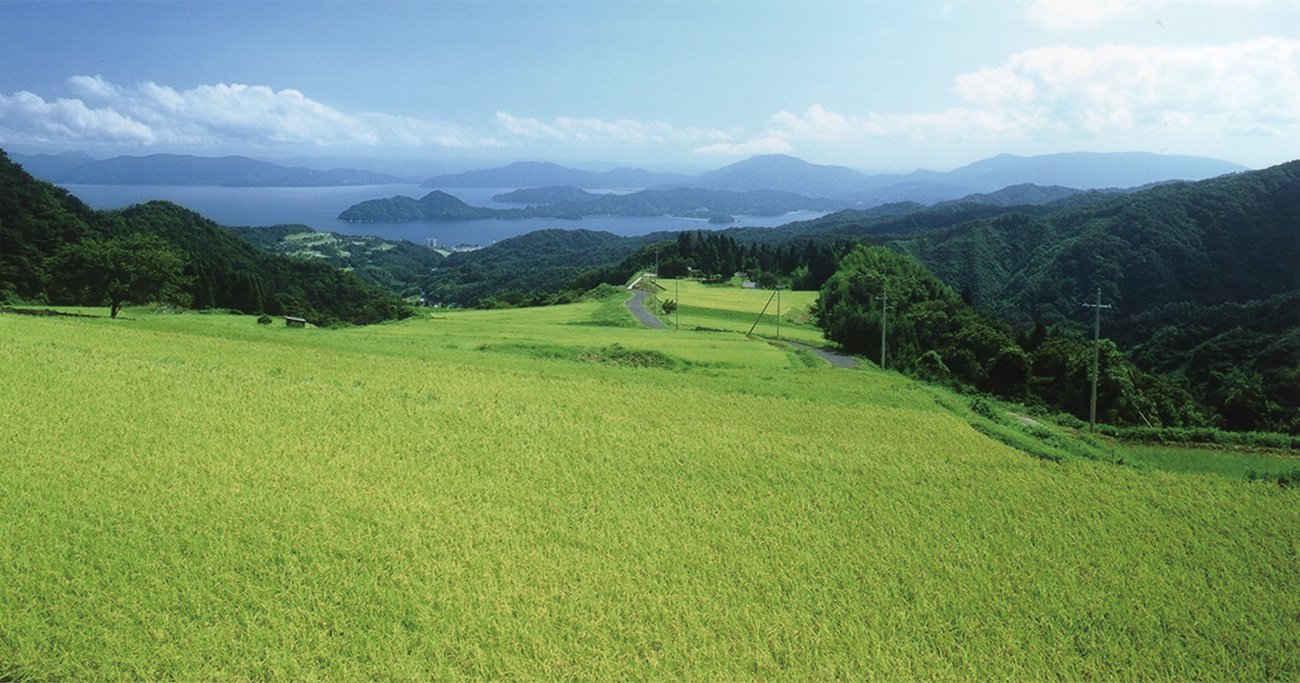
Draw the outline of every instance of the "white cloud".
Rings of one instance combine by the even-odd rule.
[[[1226,45],[1189,48],[1107,46],[1095,48],[1039,48],[1015,54],[1002,64],[956,76],[953,89],[961,104],[934,112],[843,114],[815,104],[800,114],[782,110],[771,117],[767,129],[750,140],[702,147],[696,153],[735,154],[792,150],[800,143],[865,143],[880,142],[947,143],[1049,141],[1057,145],[1141,139],[1143,135],[1170,130],[1187,140],[1210,137],[1222,142],[1243,135],[1300,138],[1300,40],[1264,38]]]
[[[1254,129],[1279,131],[1300,128],[1300,40],[1262,38],[1233,44],[1193,48],[1135,47],[1108,46],[1097,48],[1041,48],[1018,53],[1001,66],[958,76],[955,90],[968,106],[1000,111],[1025,120],[1033,119],[1092,134],[1150,126],[1174,120],[1193,127],[1230,133]]]
[[[111,142],[149,147],[234,148],[270,148],[286,146],[349,146],[356,147],[395,146],[467,147],[481,143],[461,129],[447,123],[383,114],[349,114],[312,99],[295,89],[274,90],[268,86],[218,83],[181,90],[149,82],[124,87],[107,81],[101,77],[78,75],[67,82],[78,98],[49,101],[28,91],[0,97],[0,131],[8,141],[41,142],[56,141],[69,144]]]
[[[147,145],[156,142],[156,135],[148,125],[109,108],[92,109],[77,99],[62,99],[47,101],[32,92],[21,91],[12,95],[0,95],[0,133],[5,139],[41,142],[75,139],[97,142],[110,142]]]

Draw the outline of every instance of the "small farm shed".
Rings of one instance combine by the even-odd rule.
[[[305,328],[307,321],[302,318],[287,316],[284,317],[286,327]]]

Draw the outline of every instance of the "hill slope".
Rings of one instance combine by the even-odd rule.
[[[346,680],[552,678],[715,680],[868,678],[1290,680],[1300,675],[1300,572],[1295,572],[1300,510],[1296,489],[1071,460],[1052,465],[991,441],[939,406],[934,393],[889,373],[804,366],[787,350],[734,333],[667,332],[600,325],[607,301],[523,311],[441,312],[438,319],[346,330],[287,330],[235,316],[147,316],[128,321],[6,316],[0,325],[0,368],[22,368],[0,384],[0,595],[0,673],[15,680],[284,678]]]
[[[53,269],[54,256],[65,247],[90,237],[104,239],[139,234],[158,236],[186,260],[185,274],[191,282],[185,289],[196,308],[227,308],[247,312],[285,313],[308,317],[319,323],[338,322],[371,323],[408,314],[398,300],[329,265],[286,258],[261,251],[247,241],[194,212],[166,202],[152,202],[112,212],[94,212],[64,190],[31,177],[0,152],[0,298],[96,305],[100,302],[71,299],[85,293],[63,291],[60,274]]]

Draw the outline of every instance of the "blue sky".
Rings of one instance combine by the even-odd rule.
[[[880,1],[846,3],[712,2],[98,3],[0,2],[0,145],[24,152],[83,150],[99,155],[169,152],[287,157],[355,157],[484,160],[538,159],[716,167],[759,153],[789,153],[813,161],[875,170],[946,169],[1002,152],[1037,154],[1071,151],[1144,151],[1215,156],[1258,168],[1300,157],[1300,0],[1132,0]]]

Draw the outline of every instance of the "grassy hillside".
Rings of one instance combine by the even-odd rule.
[[[0,658],[0,679],[256,679],[569,678],[600,679],[1015,678],[1295,679],[1300,673],[1300,502],[1294,489],[1217,477],[1142,471],[1083,460],[1043,461],[990,441],[938,406],[933,392],[888,372],[808,367],[789,350],[733,333],[692,334],[623,327],[622,297],[537,309],[455,312],[366,328],[292,330],[239,316],[129,312],[130,320],[0,315]]]
[[[662,319],[671,326],[679,322],[682,330],[723,330],[743,333],[753,328],[754,334],[767,337],[776,337],[777,302],[772,300],[773,290],[743,289],[736,278],[724,285],[706,284],[696,280],[660,278],[657,284],[664,289],[655,288],[652,292],[658,301],[653,312],[662,313],[659,304],[667,300],[677,300],[680,309],[673,315],[661,315]],[[818,345],[826,344],[822,333],[813,320],[811,310],[817,298],[817,291],[781,291],[781,337]]]

